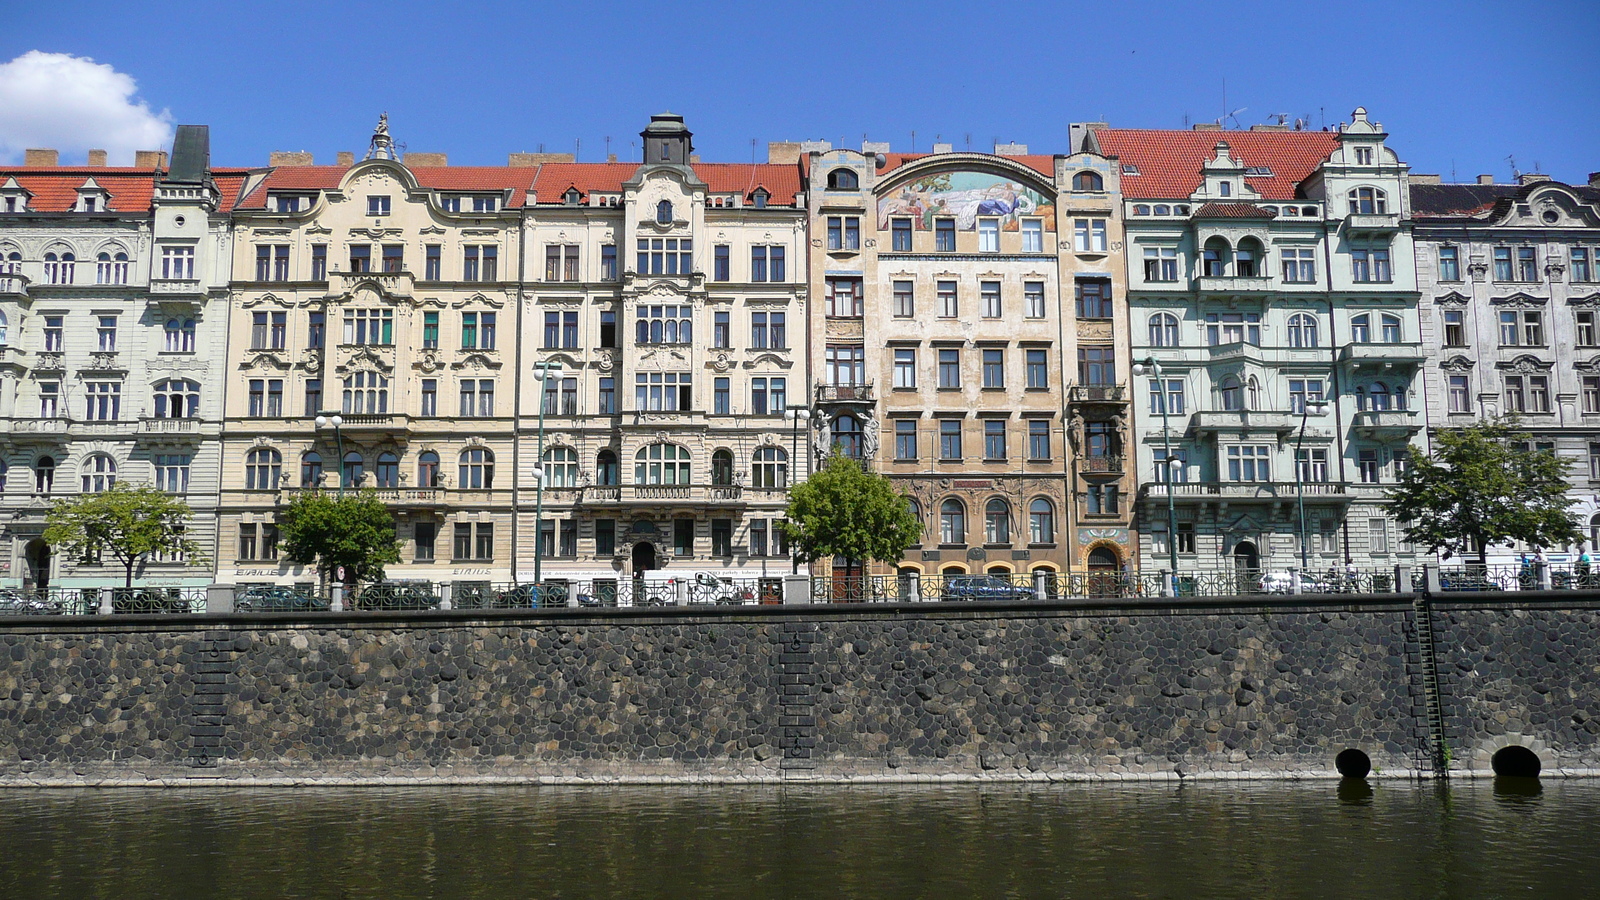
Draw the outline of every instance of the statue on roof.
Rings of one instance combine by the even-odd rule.
[[[394,160],[398,158],[389,132],[387,113],[383,111],[375,128],[364,160],[377,159],[385,159]]]

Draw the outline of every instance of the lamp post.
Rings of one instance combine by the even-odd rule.
[[[342,442],[342,416],[336,413],[324,413],[316,416],[314,423],[318,429],[331,425],[334,431],[336,442],[336,450],[338,455],[336,472],[338,480],[337,496],[342,499],[344,492],[345,470],[344,452]]]
[[[1172,465],[1175,459],[1172,452],[1167,389],[1162,377],[1163,371],[1158,361],[1152,355],[1130,369],[1136,377],[1149,373],[1157,382],[1163,428],[1165,478],[1167,501],[1168,535],[1167,540],[1172,594],[1177,595],[1177,572],[1176,521]]]
[[[542,540],[543,536],[542,523],[542,506],[543,484],[545,479],[544,456],[545,413],[550,400],[548,388],[550,376],[561,374],[561,367],[557,364],[546,361],[534,363],[533,367],[541,372],[539,403],[540,407],[537,446],[537,463],[533,472],[536,483],[536,528],[534,582],[536,586],[535,590],[542,594]]]
[[[1310,416],[1322,417],[1328,413],[1328,404],[1320,400],[1311,400],[1307,398],[1302,401],[1302,413],[1295,453],[1295,462],[1297,473],[1297,504],[1302,578],[1308,567],[1307,527],[1304,500],[1304,483],[1311,468],[1310,460],[1306,459],[1302,470],[1301,456],[1308,420]]]
[[[798,476],[798,436],[801,420],[809,421],[811,414],[809,409],[801,407],[791,407],[787,410],[793,418],[791,438],[791,450],[789,466],[789,483]],[[791,574],[798,574],[798,561],[791,547]]]

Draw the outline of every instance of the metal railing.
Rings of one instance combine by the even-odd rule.
[[[130,614],[182,614],[205,612],[207,589],[178,587],[86,587],[82,588],[55,588],[42,591],[0,590],[0,616]]]

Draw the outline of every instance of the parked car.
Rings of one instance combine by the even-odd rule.
[[[1264,593],[1279,594],[1293,594],[1294,572],[1265,572],[1261,577],[1260,588]],[[1332,593],[1334,588],[1330,579],[1309,573],[1302,573],[1300,577],[1301,593]]]
[[[190,603],[178,589],[148,588],[111,588],[113,612],[119,614],[185,614],[191,612]]]
[[[0,589],[0,615],[58,615],[64,613],[63,605],[58,601],[53,601],[45,594],[25,592],[17,589]]]
[[[718,575],[704,571],[696,573],[689,591],[689,603],[709,603],[724,605],[754,604],[756,600],[755,593],[750,587],[736,584],[731,577]]]
[[[240,611],[266,611],[279,612],[324,611],[330,607],[327,600],[304,591],[284,586],[273,585],[251,587],[239,593],[235,600],[235,610]]]
[[[942,591],[942,601],[989,600],[1031,600],[1036,598],[1032,588],[1018,585],[1008,579],[994,575],[955,575],[946,577]]]
[[[1470,569],[1441,570],[1439,574],[1440,586],[1441,591],[1497,591],[1507,589],[1501,579],[1487,572]]]
[[[439,608],[441,598],[434,590],[432,584],[427,582],[396,582],[375,583],[363,589],[355,599],[354,607],[363,610],[426,610]]]

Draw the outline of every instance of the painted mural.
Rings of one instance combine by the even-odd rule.
[[[1040,217],[1045,230],[1054,232],[1054,202],[1037,191],[1002,176],[981,172],[944,172],[906,182],[878,203],[879,229],[888,231],[892,217],[912,217],[914,230],[931,231],[936,217],[954,217],[958,231],[973,231],[979,217],[999,217],[1003,231],[1017,231],[1022,217]]]

